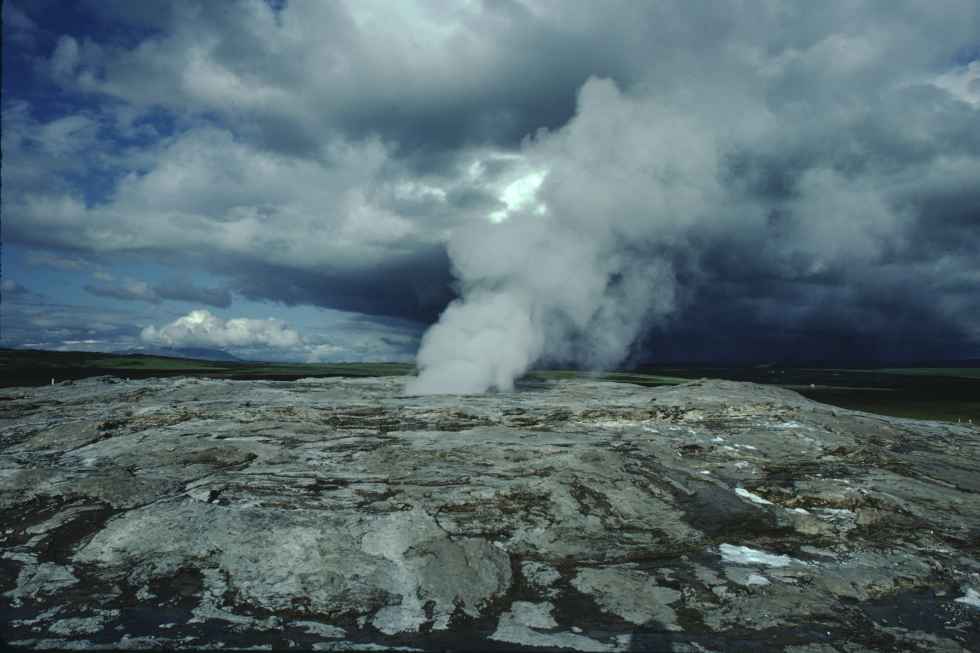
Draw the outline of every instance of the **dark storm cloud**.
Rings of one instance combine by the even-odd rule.
[[[616,259],[614,280],[653,261],[668,261],[674,272],[674,314],[648,326],[651,356],[712,345],[715,356],[742,347],[764,354],[767,341],[783,351],[901,351],[901,342],[930,351],[977,351],[980,271],[980,97],[976,56],[980,17],[976,2],[951,0],[939,11],[920,2],[739,3],[675,2],[294,3],[130,2],[94,0],[70,5],[74,22],[52,23],[45,3],[18,3],[6,32],[37,48],[33,55],[46,82],[83,107],[55,117],[27,96],[4,101],[4,154],[4,198],[4,237],[74,256],[128,252],[195,265],[219,273],[240,296],[431,321],[453,296],[453,277],[444,242],[460,227],[507,215],[511,223],[533,220],[531,204],[513,207],[515,182],[537,173],[541,189],[527,191],[562,220],[585,226],[571,233],[603,243],[600,260]],[[96,295],[147,301],[175,299],[228,307],[230,290],[89,285]],[[523,248],[517,236],[476,242],[473,250],[499,247],[498,259]],[[597,78],[612,80],[607,90],[588,95],[582,85]],[[555,283],[578,284],[581,261]],[[542,236],[540,248],[579,245]],[[527,275],[548,279],[552,272],[528,265]]]
[[[116,38],[86,39],[69,31],[52,58],[52,72],[64,83],[86,92],[97,91],[140,106],[160,105],[174,111],[218,115],[263,148],[310,156],[337,128],[354,139],[375,135],[397,144],[401,157],[432,162],[430,155],[476,143],[515,147],[523,137],[541,128],[558,128],[574,115],[576,91],[591,76],[610,77],[626,85],[636,79],[643,63],[628,46],[644,38],[641,25],[659,19],[654,11],[645,16],[621,4],[617,20],[597,20],[596,11],[567,6],[562,12],[571,20],[556,23],[550,10],[534,11],[517,2],[486,2],[467,9],[433,3],[395,7],[365,3],[294,3],[277,13],[260,1],[232,4],[189,1],[180,3],[82,3],[106,30],[123,32],[122,24],[146,30],[144,40],[126,45]],[[623,29],[633,32],[626,41],[620,37]]]
[[[681,288],[688,288],[671,320],[652,329],[635,353],[634,361],[671,362],[690,360],[740,362],[765,361],[810,362],[830,360],[888,361],[957,358],[970,354],[963,346],[976,338],[967,331],[963,315],[947,315],[937,310],[936,291],[913,272],[904,268],[892,279],[882,279],[870,269],[862,283],[845,277],[803,281],[740,275],[738,269],[718,267],[709,279],[701,277],[697,283],[678,282]],[[976,292],[976,284],[960,290],[965,293]]]
[[[250,299],[279,301],[289,305],[308,304],[374,315],[408,319],[420,322],[433,322],[453,296],[452,281],[447,257],[443,248],[434,248],[406,258],[390,260],[366,269],[336,273],[319,270],[306,270],[274,265],[264,265],[242,261],[233,262],[225,271],[234,278],[233,285],[236,293]]]

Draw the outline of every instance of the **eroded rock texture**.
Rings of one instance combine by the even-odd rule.
[[[525,386],[515,393],[466,397],[402,397],[404,379],[310,380],[288,383],[175,379],[125,382],[104,378],[49,387],[0,390],[0,603],[4,641],[17,647],[181,648],[266,646],[340,650],[379,647],[509,649],[849,652],[880,650],[960,651],[980,649],[980,431],[970,426],[893,419],[831,408],[771,386],[709,381],[656,389],[576,380]]]

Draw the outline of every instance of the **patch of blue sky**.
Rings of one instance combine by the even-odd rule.
[[[980,41],[977,42],[967,47],[962,48],[956,52],[952,60],[953,67],[959,67],[968,65],[975,61],[980,61]]]
[[[87,347],[109,351],[138,347],[138,330],[146,326],[163,326],[195,310],[206,310],[223,320],[240,318],[281,320],[301,334],[309,345],[335,341],[338,336],[356,349],[344,351],[343,356],[356,355],[359,342],[363,339],[374,341],[370,355],[392,358],[411,357],[425,325],[410,320],[368,315],[308,305],[286,305],[279,302],[250,300],[234,295],[230,307],[218,307],[191,301],[154,298],[154,289],[160,286],[185,284],[198,288],[222,288],[228,282],[222,277],[200,269],[187,274],[177,260],[168,263],[149,262],[134,255],[115,255],[112,262],[79,256],[71,253],[32,249],[21,245],[11,245],[3,249],[3,269],[14,271],[11,279],[33,293],[20,297],[4,311],[8,328],[4,344],[19,346],[42,340],[45,346],[59,347],[70,341],[95,338]],[[147,284],[149,301],[93,293],[86,287],[121,288],[134,284]],[[111,315],[113,328],[104,325],[91,332],[80,326],[90,321],[86,316],[99,314]],[[300,359],[306,355],[303,351],[281,352],[271,350],[262,357],[270,359]],[[79,328],[65,329],[66,315],[78,316]]]
[[[5,243],[2,252],[3,276],[23,286],[33,293],[39,294],[50,301],[65,302],[77,300],[82,291],[82,286],[89,280],[92,263],[84,259],[63,253],[42,252],[16,243]]]

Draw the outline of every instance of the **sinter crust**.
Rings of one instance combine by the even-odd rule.
[[[314,379],[286,382],[168,379],[125,382],[103,378],[39,388],[0,390],[0,539],[0,601],[5,641],[23,649],[98,645],[123,648],[288,647],[347,650],[377,647],[613,650],[959,651],[979,648],[980,431],[972,426],[896,419],[831,408],[774,387],[709,380],[656,389],[579,380],[527,385],[514,393],[459,397],[403,397],[404,379]]]

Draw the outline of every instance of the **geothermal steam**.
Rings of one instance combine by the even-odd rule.
[[[522,154],[532,169],[546,173],[535,198],[548,210],[512,214],[503,223],[478,223],[453,233],[448,248],[462,295],[424,336],[417,360],[420,374],[406,389],[412,393],[467,393],[511,389],[515,380],[538,361],[572,363],[594,370],[619,364],[648,327],[667,316],[701,286],[725,281],[702,271],[701,255],[733,260],[727,270],[781,279],[818,280],[825,274],[849,279],[901,248],[914,216],[888,190],[904,186],[900,168],[896,178],[846,175],[833,160],[786,167],[770,155],[798,136],[797,121],[773,111],[757,88],[728,89],[723,109],[718,107],[717,87],[685,83],[684,92],[670,95],[650,86],[625,96],[611,82],[591,79],[582,87],[576,116],[558,132],[541,134],[527,143]],[[675,269],[684,269],[684,296],[677,292]],[[780,192],[780,174],[790,180]]]
[[[539,360],[570,362],[591,369],[607,368],[621,362],[647,326],[671,312],[674,302],[674,276],[669,260],[657,252],[680,235],[684,224],[698,220],[717,193],[714,146],[691,120],[654,104],[627,99],[609,81],[589,80],[580,92],[578,114],[568,126],[553,134],[542,134],[525,148],[526,159],[548,172],[538,194],[548,211],[513,215],[503,223],[481,223],[455,232],[449,242],[449,252],[462,294],[424,336],[417,360],[420,373],[405,389],[411,394],[468,393],[512,389],[515,380]]]

